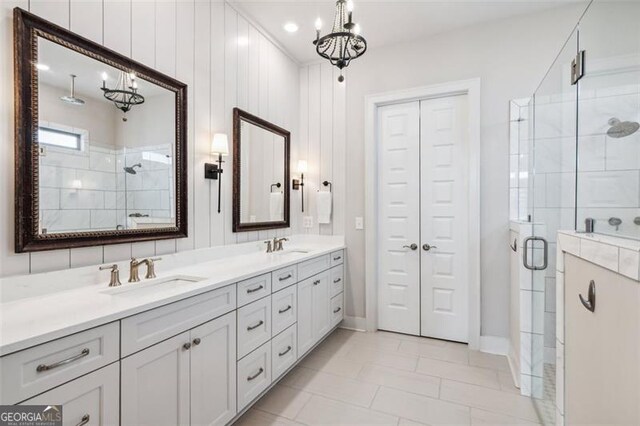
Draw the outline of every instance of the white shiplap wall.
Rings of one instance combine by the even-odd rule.
[[[326,145],[321,149],[319,136],[299,138],[300,67],[255,27],[224,2],[211,0],[4,0],[0,4],[0,100],[0,217],[0,276],[41,272],[126,259],[133,255],[139,257],[268,238],[299,231],[299,194],[292,193],[292,228],[284,230],[233,234],[232,229],[231,157],[227,157],[223,182],[223,212],[217,214],[217,182],[203,179],[203,163],[212,161],[209,151],[212,134],[218,132],[232,133],[232,108],[238,106],[290,130],[292,134],[292,164],[296,165],[297,155],[300,151],[316,153],[308,158],[315,185],[310,183],[308,193],[316,189],[321,164],[333,174],[321,178],[330,180],[344,174],[328,164],[342,148],[334,149],[338,139],[325,133]],[[12,9],[16,6],[21,7],[143,63],[175,77],[189,85],[188,98],[189,237],[184,239],[116,245],[25,254],[14,254],[13,102]],[[343,233],[336,220],[334,225],[310,231]],[[333,116],[330,122],[324,132],[335,132],[337,120]],[[325,163],[315,163],[321,152],[325,153]],[[334,90],[331,96],[344,96],[344,90]]]

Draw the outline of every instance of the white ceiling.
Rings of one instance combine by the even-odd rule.
[[[470,0],[464,1],[451,0],[445,1],[417,0],[402,1],[386,0],[354,0],[354,20],[361,25],[363,35],[367,40],[369,49],[424,38],[479,23],[524,14],[531,13],[581,0],[522,0],[500,1]],[[301,63],[318,60],[312,42],[315,37],[314,23],[317,17],[321,18],[324,24],[322,34],[326,34],[333,22],[335,7],[335,0],[314,1],[300,0],[279,1],[269,0],[231,0],[231,4],[251,20],[260,26]],[[282,26],[287,22],[295,22],[300,28],[295,34],[287,33]]]

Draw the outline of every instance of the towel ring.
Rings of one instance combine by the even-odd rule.
[[[328,181],[326,181],[326,180],[322,182],[322,185],[326,187],[327,185],[329,188],[329,192],[332,192],[332,183]]]
[[[270,192],[273,192],[273,187],[276,186],[274,187],[279,188],[281,187],[281,183],[277,182],[279,183],[271,184],[270,188]]]

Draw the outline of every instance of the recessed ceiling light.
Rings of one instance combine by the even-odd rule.
[[[293,22],[289,22],[285,24],[283,28],[288,32],[291,33],[297,32],[299,28],[297,24]]]
[[[36,66],[37,69],[41,71],[47,71],[51,68],[49,66],[44,64],[38,63]]]

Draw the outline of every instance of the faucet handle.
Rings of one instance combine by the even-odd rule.
[[[154,258],[149,258],[146,260],[147,266],[147,273],[145,277],[146,279],[155,278],[156,278],[155,269],[155,262],[158,261],[162,260],[162,257],[158,257]]]
[[[119,271],[118,266],[117,264],[114,264],[110,265],[104,265],[99,267],[99,270],[111,270],[110,277],[109,287],[113,287],[120,286],[121,284],[119,277]]]
[[[266,252],[269,253],[273,252],[272,240],[267,240],[262,243],[267,244],[267,247]]]

